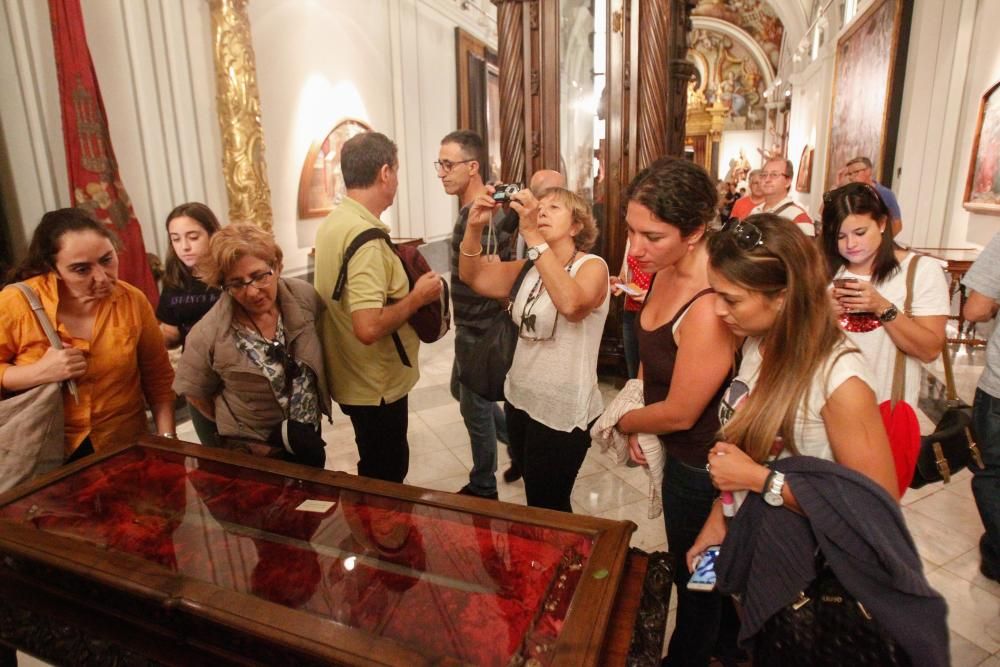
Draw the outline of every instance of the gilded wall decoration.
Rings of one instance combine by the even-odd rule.
[[[728,36],[709,30],[697,29],[692,32],[688,57],[697,70],[688,87],[688,113],[720,105],[727,111],[724,130],[752,130],[764,128],[765,114],[763,93],[766,86],[759,65],[747,50]]]
[[[213,51],[217,85],[217,101],[223,152],[223,169],[229,202],[229,220],[251,222],[270,231],[273,217],[270,200],[270,190],[267,176],[263,133],[260,117],[260,102],[256,79],[255,57],[252,45],[247,7],[248,0],[211,0],[210,4],[213,33]]]

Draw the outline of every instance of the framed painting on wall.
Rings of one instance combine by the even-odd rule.
[[[812,167],[814,149],[806,144],[803,148],[798,167],[796,182],[796,192],[809,193],[811,189]]]
[[[867,157],[873,162],[875,179],[890,187],[895,153],[895,142],[902,99],[902,90],[912,0],[874,0],[863,14],[838,38],[825,177],[826,190],[835,186],[837,171],[854,157]]]
[[[500,98],[498,57],[496,52],[481,41],[459,28],[455,28],[457,92],[457,115],[459,128],[472,130],[482,137],[487,147],[489,163],[488,170],[482,169],[487,180],[500,181],[501,163],[499,108]]]
[[[309,218],[322,217],[329,213],[344,198],[345,190],[340,164],[340,153],[343,145],[349,138],[373,129],[362,121],[354,119],[345,119],[338,122],[324,138],[313,143],[306,157],[300,178],[298,197],[298,218]]]
[[[963,203],[965,209],[976,213],[1000,214],[1000,92],[1000,81],[991,87],[982,97],[972,149]]]

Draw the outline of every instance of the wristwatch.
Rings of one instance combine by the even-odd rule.
[[[763,498],[765,502],[774,507],[779,507],[783,505],[782,489],[784,485],[785,478],[784,474],[780,472],[772,471],[765,482],[763,492]]]
[[[549,249],[549,245],[543,242],[541,244],[527,248],[526,252],[526,256],[532,261],[537,261],[542,254]]]
[[[898,315],[898,310],[894,305],[890,304],[887,308],[883,310],[881,314],[878,315],[878,320],[882,323],[887,323],[893,321]]]

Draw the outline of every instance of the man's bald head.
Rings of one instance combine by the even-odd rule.
[[[536,197],[540,197],[542,193],[553,188],[565,188],[565,179],[561,173],[557,171],[548,169],[542,169],[534,173],[530,179],[529,188]]]

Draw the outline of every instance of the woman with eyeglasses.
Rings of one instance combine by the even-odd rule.
[[[211,237],[221,229],[215,214],[204,203],[190,202],[175,207],[167,216],[166,227],[170,243],[164,265],[163,287],[156,313],[167,347],[172,349],[183,345],[190,330],[211,308],[220,296],[220,290],[205,284],[198,276],[196,265],[207,256]],[[190,409],[191,418],[199,439],[204,444],[212,444],[216,438],[215,425],[197,410]]]
[[[744,581],[741,638],[758,631],[762,608],[773,613],[794,601],[799,588],[790,594],[785,585],[807,585],[797,577],[813,569],[814,549],[808,545],[809,528],[785,537],[772,531],[791,525],[780,512],[806,513],[795,494],[797,477],[777,471],[780,462],[794,456],[808,467],[809,490],[823,481],[832,495],[821,516],[805,516],[811,524],[838,516],[848,545],[872,525],[895,546],[888,549],[897,557],[907,548],[898,541],[906,530],[896,506],[898,492],[892,455],[867,373],[867,362],[837,326],[827,292],[827,273],[818,247],[791,222],[772,214],[757,214],[709,238],[709,281],[716,294],[716,313],[735,335],[744,337],[741,363],[720,404],[720,439],[709,452],[707,468],[716,488],[734,495],[734,529],[741,523],[740,535],[760,538],[749,544],[728,539],[723,503],[717,503],[686,556],[689,570],[709,545],[721,545],[720,580],[743,564],[753,568],[754,577]],[[859,518],[833,508],[857,498],[873,503],[885,513]],[[879,567],[910,568],[908,576],[922,577],[914,550],[906,562],[878,560],[861,576],[866,577]],[[843,479],[829,469],[851,469],[865,477]],[[882,537],[868,535],[872,549],[886,548]],[[837,494],[843,488],[855,493],[859,485],[868,491],[847,497]],[[754,648],[761,655],[772,647],[762,639]],[[891,528],[879,523],[889,514],[897,517]],[[817,482],[815,458],[826,472]],[[729,566],[721,560],[729,552]]]
[[[83,209],[69,208],[46,212],[34,232],[24,261],[8,277],[7,283],[22,281],[35,291],[63,342],[63,350],[54,350],[23,295],[13,287],[0,291],[0,399],[46,383],[64,382],[65,453],[70,461],[134,439],[147,432],[146,404],[151,408],[158,434],[174,437],[174,394],[170,386],[174,375],[150,301],[137,288],[118,280],[118,240],[105,224],[95,221]]]
[[[706,170],[680,158],[661,158],[639,173],[628,187],[626,216],[630,254],[642,271],[652,274],[650,288],[635,323],[645,407],[625,413],[616,428],[629,435],[630,457],[638,463],[647,464],[637,438],[639,433],[657,434],[665,451],[662,490],[665,530],[672,553],[683,554],[693,542],[710,511],[717,494],[706,471],[707,454],[718,430],[718,406],[725,382],[731,373],[736,345],[735,338],[715,314],[715,296],[708,282],[707,226],[715,219],[717,192]],[[664,665],[707,665],[712,655],[728,652],[729,647],[716,646],[724,613],[727,629],[736,626],[735,614],[719,594],[687,590],[688,572],[677,563],[675,578],[678,593],[676,625]],[[721,643],[735,642],[734,630]]]
[[[300,280],[281,278],[282,254],[272,235],[249,223],[233,223],[212,236],[207,256],[197,267],[198,275],[208,284],[223,289],[222,297],[189,332],[173,388],[216,424],[221,447],[323,468],[325,457],[320,431],[321,415],[331,416],[331,403],[327,390],[321,345],[316,326],[323,302],[310,284]]]
[[[509,437],[512,457],[521,464],[528,505],[572,512],[570,494],[590,443],[589,428],[604,409],[596,374],[598,351],[609,304],[609,274],[607,265],[599,256],[587,253],[596,240],[597,230],[589,204],[582,197],[562,188],[552,188],[538,200],[527,188],[511,196],[511,207],[519,216],[519,230],[528,248],[527,257],[534,263],[524,276],[510,311],[520,334],[505,385]],[[481,296],[506,299],[525,266],[525,260],[501,261],[482,256],[482,234],[500,203],[493,198],[493,186],[487,186],[488,192],[474,200],[460,249],[460,278]]]
[[[910,312],[903,312],[907,288],[907,272],[918,255],[896,245],[893,240],[889,210],[875,190],[868,184],[852,183],[824,194],[822,245],[833,286],[830,291],[838,321],[853,344],[859,348],[867,359],[875,381],[875,393],[879,401],[890,400],[897,349],[905,354],[904,401],[915,407],[919,396],[921,364],[933,361],[940,353],[945,342],[945,326],[950,310],[950,297],[946,280],[938,262],[928,257],[919,260],[915,268]]]

